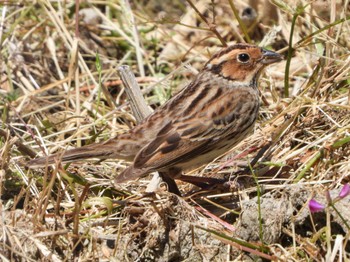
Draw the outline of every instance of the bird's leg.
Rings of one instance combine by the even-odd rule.
[[[165,171],[161,171],[163,172],[158,172],[163,181],[167,184],[168,187],[168,191],[175,194],[179,196],[181,196],[181,194],[175,181],[170,171],[169,172]]]
[[[214,185],[219,184],[226,182],[226,180],[222,179],[206,177],[202,177],[183,175],[181,170],[168,170],[170,171],[165,171],[159,172],[159,174],[163,181],[167,184],[168,188],[168,191],[177,195],[181,196],[181,194],[176,183],[174,179],[176,179],[185,182],[190,183],[203,189],[207,188]]]

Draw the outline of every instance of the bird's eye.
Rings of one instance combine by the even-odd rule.
[[[242,54],[238,54],[237,59],[239,62],[243,63],[247,63],[250,59],[250,58],[249,54],[245,53],[240,53]]]

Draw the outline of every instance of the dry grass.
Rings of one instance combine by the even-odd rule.
[[[295,261],[349,259],[349,222],[349,197],[337,202],[336,208],[327,208],[325,212],[310,217],[307,205],[312,196],[324,203],[327,189],[334,199],[343,184],[348,183],[350,168],[349,100],[350,62],[349,25],[350,13],[348,1],[298,1],[298,3],[273,0],[275,6],[266,1],[187,1],[81,1],[79,18],[73,1],[46,1],[8,1],[0,7],[2,16],[0,27],[1,40],[0,137],[0,211],[0,254],[2,260],[27,261],[102,260],[126,261],[143,260],[193,261],[208,260],[216,261],[253,259],[257,257]],[[267,69],[260,82],[263,104],[255,132],[227,155],[192,173],[199,175],[228,175],[241,190],[220,189],[198,192],[184,183],[179,188],[187,195],[182,199],[167,193],[164,186],[154,193],[144,193],[149,177],[115,187],[110,179],[128,164],[120,161],[72,163],[67,169],[60,164],[46,169],[28,170],[23,164],[37,154],[43,155],[103,140],[128,130],[135,122],[116,68],[121,65],[129,65],[135,74],[149,105],[156,108],[187,83],[193,75],[220,45],[248,41],[275,49],[285,55],[286,60]],[[237,177],[236,171],[253,159],[259,152],[264,154],[253,167],[255,180],[247,170]],[[234,9],[245,14],[238,23],[234,15]],[[202,17],[189,5],[193,2]],[[255,9],[244,9],[249,5]]]

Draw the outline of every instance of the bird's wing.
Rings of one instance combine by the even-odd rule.
[[[240,126],[245,123],[250,121],[254,122],[255,118],[251,120],[244,116],[253,115],[256,113],[256,104],[249,100],[249,96],[237,97],[228,96],[221,99],[221,104],[215,103],[209,103],[204,110],[202,110],[194,116],[171,120],[159,131],[155,138],[143,148],[140,151],[135,157],[133,165],[128,171],[121,175],[118,180],[123,181],[134,179],[152,171],[170,167],[189,161],[197,156],[215,149],[215,144],[221,140],[223,135],[233,134],[239,131]]]
[[[189,138],[182,138],[180,134],[176,130],[174,123],[170,122],[158,133],[157,138],[156,138],[141,150],[135,157],[133,165],[129,167],[115,179],[117,183],[133,180],[146,174],[152,171],[164,168],[164,167],[174,165],[176,162],[190,160],[193,154],[200,154],[202,150],[206,148],[206,144],[210,142],[210,139],[204,140],[191,141]]]

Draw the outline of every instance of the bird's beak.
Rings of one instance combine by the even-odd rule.
[[[284,58],[281,55],[275,52],[269,50],[263,49],[262,50],[263,56],[261,62],[266,65],[281,61]]]

